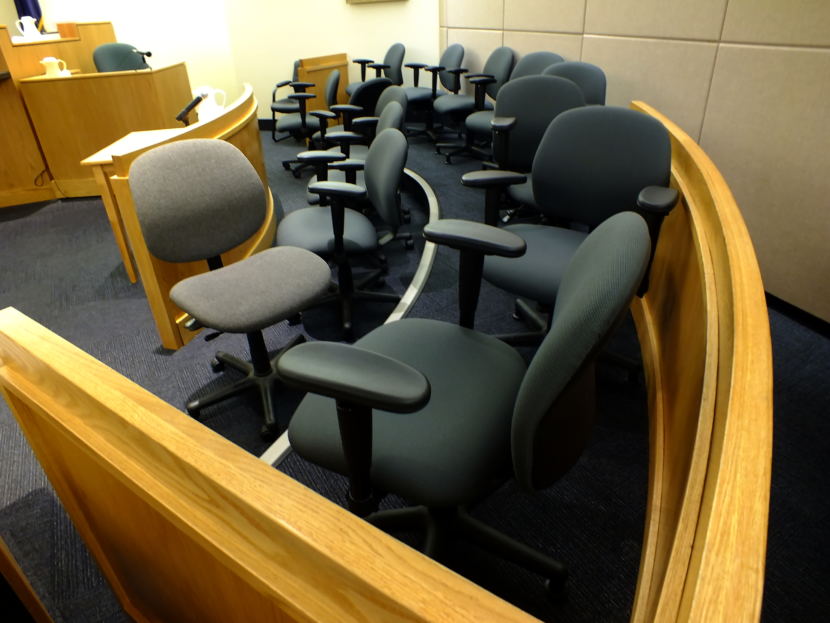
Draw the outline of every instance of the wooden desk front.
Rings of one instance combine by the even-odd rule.
[[[42,150],[60,196],[83,196],[99,194],[98,186],[91,170],[80,161],[132,131],[179,127],[174,117],[192,97],[185,63],[149,70],[75,74],[67,77],[48,78],[43,75],[20,80],[20,89],[41,144]]]

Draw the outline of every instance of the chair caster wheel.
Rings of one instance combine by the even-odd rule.
[[[290,171],[291,169],[291,167],[289,163],[285,162],[283,162],[282,165],[285,170]]]
[[[293,169],[292,174],[295,179],[299,179],[301,176],[301,174],[299,170],[294,170]]]
[[[225,363],[217,358],[213,358],[210,363],[210,366],[213,372],[216,373],[222,372],[225,368]]]
[[[414,248],[414,242],[411,238],[406,240],[405,241],[405,248],[409,250],[415,249]]]
[[[302,323],[303,319],[302,320],[302,315],[303,314],[299,313],[289,318],[288,317],[288,322],[289,326],[296,326]]]
[[[565,599],[567,595],[565,577],[559,578],[546,578],[544,585],[545,594],[548,600],[555,602],[559,602]]]
[[[198,417],[200,409],[198,400],[194,400],[186,403],[185,409],[189,416],[193,418],[198,420]]]
[[[411,214],[407,212],[408,213],[403,214],[401,219],[403,223],[407,224],[411,223]]]

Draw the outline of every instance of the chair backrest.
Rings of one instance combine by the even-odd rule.
[[[566,78],[576,83],[582,89],[587,105],[604,105],[606,96],[606,77],[602,69],[593,64],[579,61],[565,61],[550,65],[543,72],[544,74]]]
[[[533,196],[539,209],[549,216],[578,222],[594,227],[615,213],[635,208],[638,195],[643,188],[651,185],[668,186],[671,166],[671,146],[668,132],[659,121],[642,113],[625,108],[604,106],[587,106],[563,112],[550,123],[537,150],[532,169]]]
[[[148,250],[159,259],[170,262],[190,262],[218,256],[247,240],[260,228],[266,215],[267,200],[261,179],[247,157],[237,148],[226,141],[215,139],[189,139],[160,146],[138,156],[130,168],[129,182],[138,218]]]
[[[335,69],[330,72],[327,78],[324,88],[324,98],[326,103],[326,107],[329,108],[337,103],[337,98],[340,76],[340,70]]]
[[[299,70],[301,63],[300,59],[294,60],[292,71],[292,77],[291,79],[293,83],[299,81]]]
[[[135,46],[125,43],[106,43],[97,47],[93,52],[93,60],[98,72],[105,72],[122,71],[142,69],[150,69],[149,65],[145,61],[143,56],[137,52]]]
[[[402,65],[405,53],[405,46],[400,43],[394,43],[387,51],[382,64],[390,66],[382,71],[384,76],[390,79],[394,85],[401,85],[403,82],[403,76]]]
[[[482,71],[483,74],[491,75],[495,78],[495,82],[491,83],[486,86],[486,92],[491,98],[495,99],[502,86],[507,82],[511,75],[515,60],[515,53],[511,47],[503,46],[494,50],[489,56]]]
[[[393,128],[388,128],[377,134],[371,144],[365,161],[364,178],[368,198],[380,217],[395,232],[400,224],[400,200],[399,187],[408,154],[408,146],[406,138],[400,130]]]
[[[439,80],[445,89],[456,93],[460,87],[460,77],[447,70],[460,68],[464,57],[465,52],[464,47],[460,44],[452,44],[445,49],[439,60],[439,66],[445,67],[445,70],[439,72]]]
[[[525,55],[518,61],[514,67],[510,77],[511,80],[529,75],[535,75],[540,74],[547,68],[553,64],[563,62],[564,58],[558,54],[546,51],[537,51]]]
[[[376,109],[377,103],[381,95],[386,88],[392,85],[391,79],[384,77],[370,79],[358,84],[350,97],[349,103],[360,107],[364,110],[363,115],[372,115]]]
[[[576,462],[589,439],[594,413],[594,358],[627,310],[646,269],[650,254],[650,239],[645,221],[635,212],[623,212],[605,221],[586,238],[574,254],[558,291],[551,327],[529,366],[517,395],[511,429],[511,443],[514,472],[519,483],[527,489],[539,489],[551,485]]]
[[[378,99],[374,111],[374,115],[379,117],[388,104],[389,103],[394,101],[400,104],[404,111],[406,111],[408,100],[405,89],[400,86],[389,86],[383,90]]]
[[[394,128],[402,131],[405,118],[405,113],[404,109],[398,101],[390,101],[383,109],[379,117],[376,129],[376,135],[388,128]]]
[[[572,82],[566,79],[540,75],[531,75],[510,80],[501,90],[495,105],[495,117],[515,117],[516,122],[509,133],[507,153],[503,157],[499,154],[499,165],[510,170],[525,171],[531,170],[536,152],[541,140],[551,121],[562,112],[569,109],[584,106],[584,99],[581,90]]]

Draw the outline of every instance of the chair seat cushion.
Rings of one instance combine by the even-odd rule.
[[[435,111],[440,114],[462,114],[466,112],[472,112],[475,107],[475,101],[474,96],[470,95],[450,94],[446,94],[437,98],[433,104]],[[488,110],[493,108],[492,103],[485,101],[484,106]]]
[[[482,136],[490,136],[492,133],[491,121],[494,117],[494,110],[483,110],[474,112],[467,116],[465,120],[465,125],[468,131],[474,134]]]
[[[431,87],[422,87],[405,87],[405,93],[409,104],[430,101],[432,97],[432,91]],[[441,96],[448,94],[444,91],[438,89],[437,96]]]
[[[287,98],[284,98],[271,103],[271,111],[288,114],[293,113],[299,113],[300,109],[300,104],[295,100]]]
[[[183,310],[191,315],[204,326],[230,333],[245,333],[262,329],[295,315],[309,306],[328,290],[331,279],[331,272],[326,262],[313,253],[299,248],[282,247],[268,249],[222,268],[190,277],[176,284],[170,291],[170,299]]]
[[[288,214],[279,224],[277,232],[277,246],[285,245],[303,248],[322,256],[328,256],[332,253],[334,240],[330,209],[326,207],[310,207],[296,210]],[[346,209],[344,223],[344,244],[347,254],[373,252],[377,247],[377,232],[369,219],[357,211]]]
[[[396,414],[380,411],[373,412],[372,478],[379,491],[395,491],[413,503],[441,507],[470,502],[491,488],[493,481],[511,475],[510,432],[514,400],[525,371],[525,362],[513,348],[494,338],[453,324],[427,319],[404,319],[380,327],[356,342],[356,346],[395,358],[422,372],[431,383],[431,399],[422,410],[409,414]],[[302,401],[289,426],[289,437],[292,447],[309,460],[341,473],[347,473],[340,442],[337,417],[333,400],[310,394]]]
[[[310,115],[306,115],[305,120],[305,127],[304,129],[302,118],[299,113],[295,113],[280,116],[276,122],[276,130],[284,132],[310,131],[314,128],[319,128],[319,123],[318,119]]]
[[[527,245],[526,254],[517,258],[506,258],[491,256],[485,258],[483,276],[487,281],[509,292],[542,303],[552,305],[555,301],[559,286],[574,253],[587,234],[579,231],[545,225],[527,224],[518,224],[504,228],[523,238]]]

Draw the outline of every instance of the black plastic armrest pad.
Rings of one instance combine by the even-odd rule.
[[[335,181],[319,181],[311,184],[307,187],[309,192],[320,195],[332,197],[341,197],[347,199],[363,199],[366,195],[366,190],[361,186],[345,182]]]
[[[341,130],[343,131],[326,132],[326,139],[332,143],[353,143],[366,140],[366,138],[363,134],[351,131]]]
[[[475,77],[465,76],[471,84],[478,85],[485,85],[497,82],[495,78],[491,76],[481,76]]]
[[[294,88],[303,88],[301,89],[309,88],[315,86],[315,83],[308,82],[302,81],[295,81],[290,83],[290,85]]]
[[[446,70],[446,67],[437,65],[433,65],[435,66],[429,66],[425,68],[426,71],[434,73],[437,72]]]
[[[361,117],[357,117],[352,120],[352,125],[355,127],[368,128],[375,127],[379,121],[379,117],[374,117],[365,116]]]
[[[478,170],[466,173],[462,176],[461,181],[463,185],[475,188],[485,188],[501,186],[508,186],[526,182],[528,178],[526,174],[498,169],[492,170]]]
[[[289,80],[284,80],[279,82],[275,84],[275,89],[281,88],[289,85],[292,82]]]
[[[353,59],[352,63],[362,64],[366,64],[374,62],[374,59],[363,58],[359,58],[357,59]]]
[[[369,64],[369,67],[375,69],[385,69],[390,67],[390,65],[381,63],[373,63]]]
[[[461,75],[470,71],[466,68],[456,68],[447,70],[450,73]]]
[[[524,254],[526,249],[526,243],[522,238],[506,230],[476,222],[456,219],[441,219],[425,226],[423,230],[424,238],[429,241],[461,250],[475,251],[488,255],[496,255],[506,257],[518,257]]]
[[[319,119],[334,119],[338,116],[336,114],[330,111],[322,110],[314,110],[307,113]]]
[[[516,117],[492,117],[490,124],[492,129],[496,131],[504,131],[509,130],[515,125],[516,121]]]
[[[336,104],[332,106],[331,105],[330,110],[337,113],[346,113],[350,112],[357,113],[364,111],[362,107],[351,104]]]
[[[639,194],[637,200],[637,206],[642,210],[650,213],[667,215],[678,201],[679,196],[676,189],[660,186],[649,186],[642,189]]]
[[[424,63],[407,63],[406,62],[405,67],[409,68],[418,69],[424,69],[428,67],[428,65]]]
[[[311,93],[299,92],[301,93],[292,93],[287,96],[288,99],[298,100],[307,100],[317,97]]]
[[[307,162],[312,164],[317,163],[329,163],[346,159],[345,155],[339,152],[322,150],[311,150],[301,152],[296,155],[296,159],[303,162]]]
[[[348,159],[345,160],[334,162],[329,165],[329,168],[344,171],[359,171],[365,169],[365,160],[359,159]]]
[[[410,366],[392,358],[350,345],[331,342],[309,342],[290,349],[280,357],[277,366],[281,379],[298,388],[348,403],[400,413],[408,413],[418,410],[428,402],[431,390],[429,382],[423,374]]]

